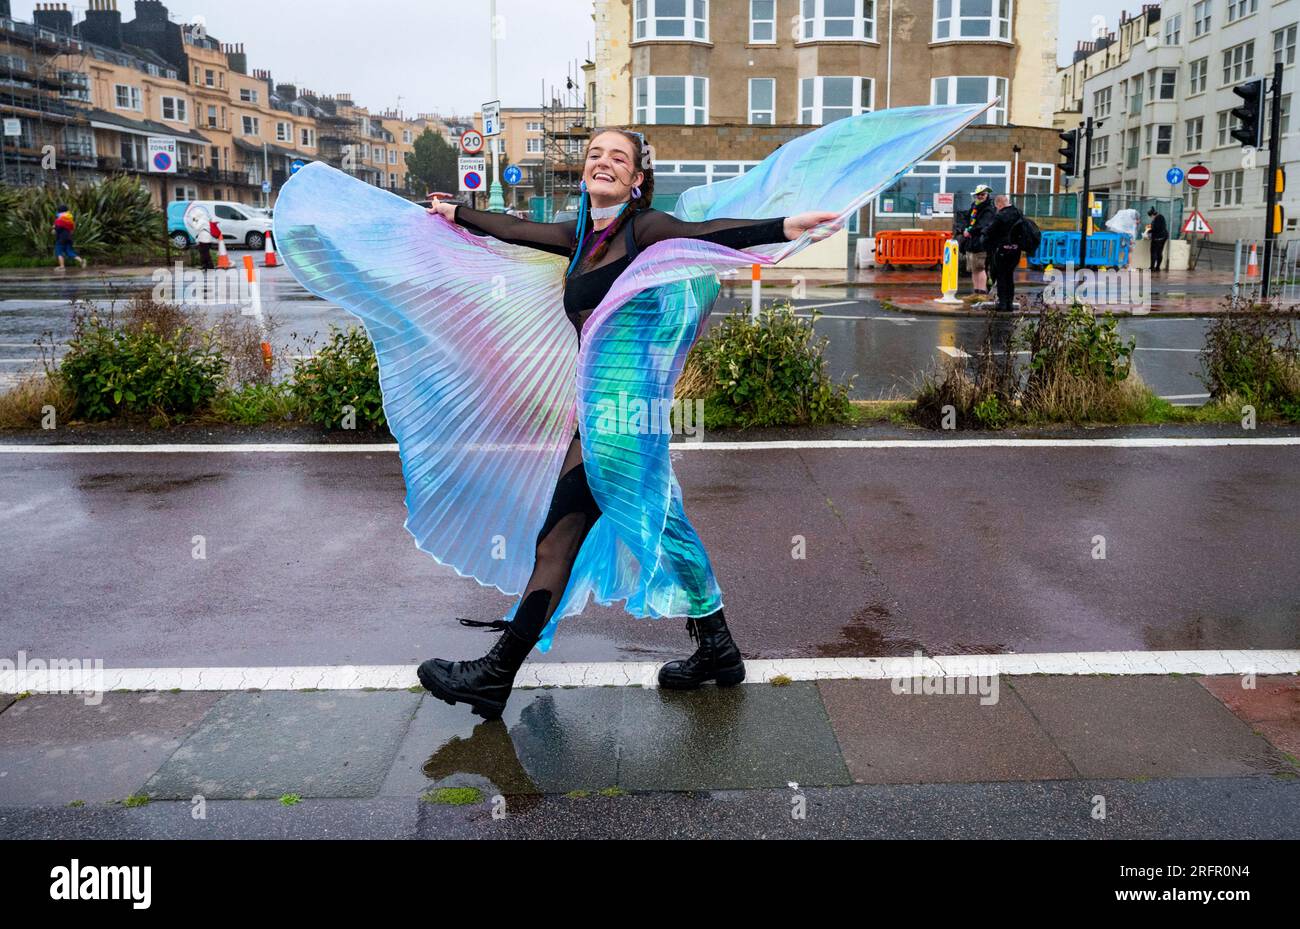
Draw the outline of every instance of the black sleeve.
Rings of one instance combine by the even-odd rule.
[[[537,223],[504,214],[476,210],[459,204],[455,212],[455,222],[474,233],[489,236],[505,242],[526,246],[568,257],[572,255],[575,242],[576,221],[561,223]]]
[[[665,212],[652,210],[637,216],[635,224],[636,246],[643,248],[660,241],[672,238],[689,238],[707,241],[733,248],[741,249],[758,245],[785,242],[784,217],[762,220],[718,219],[695,223],[682,221]]]

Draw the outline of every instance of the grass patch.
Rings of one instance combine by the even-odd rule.
[[[457,806],[472,805],[482,801],[482,791],[477,788],[469,787],[447,787],[426,792],[421,796],[421,800],[433,804]]]
[[[769,683],[773,686],[786,686],[793,683],[793,681],[788,675],[777,675],[770,679]]]
[[[150,802],[150,798],[146,795],[140,794],[136,794],[128,797],[120,802],[124,807],[131,808],[141,807],[146,805]]]
[[[284,806],[291,806],[300,804],[302,802],[302,798],[300,795],[291,793],[282,795],[279,799],[279,803]]]
[[[621,787],[615,786],[610,786],[599,791],[599,796],[610,798],[616,798],[629,796],[629,792]]]

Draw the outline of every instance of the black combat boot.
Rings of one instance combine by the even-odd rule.
[[[420,665],[417,672],[421,684],[435,696],[452,705],[461,702],[468,704],[473,713],[489,720],[500,719],[513,686],[515,676],[545,628],[551,596],[548,590],[536,590],[520,605],[513,620],[487,623],[460,620],[465,625],[489,627],[503,630],[501,637],[486,656],[474,660],[453,662],[442,659],[430,659]]]
[[[719,686],[737,685],[744,680],[745,670],[741,654],[730,634],[725,622],[723,611],[719,610],[705,617],[687,619],[689,635],[699,643],[699,647],[691,657],[666,663],[659,671],[658,679],[661,687],[667,689],[694,689],[709,680],[715,680]]]

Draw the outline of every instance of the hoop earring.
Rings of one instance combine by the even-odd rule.
[[[638,186],[633,186],[631,193],[633,202],[641,198],[642,194],[641,188]]]

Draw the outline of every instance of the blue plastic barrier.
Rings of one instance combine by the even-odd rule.
[[[1131,238],[1124,233],[1098,232],[1088,236],[1085,266],[1115,268],[1128,266]],[[1041,268],[1049,264],[1061,266],[1067,263],[1077,263],[1079,251],[1079,232],[1043,231],[1039,249],[1027,261],[1032,267]]]

